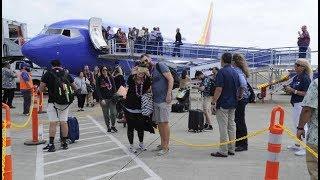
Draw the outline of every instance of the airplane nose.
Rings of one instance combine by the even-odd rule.
[[[56,37],[44,36],[40,36],[42,35],[39,36],[34,38],[28,41],[22,46],[21,50],[23,55],[27,58],[35,62],[38,62],[44,59],[48,59],[48,58],[52,59],[57,58],[57,44],[58,40]]]

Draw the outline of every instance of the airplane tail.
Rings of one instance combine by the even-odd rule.
[[[203,45],[209,45],[210,43],[211,34],[212,22],[213,7],[213,3],[211,2],[209,11],[206,21],[206,23],[200,38],[197,43]]]

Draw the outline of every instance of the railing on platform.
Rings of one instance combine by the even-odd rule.
[[[115,55],[126,55],[130,56],[139,54],[146,53],[153,55],[160,58],[172,58],[173,56],[177,56],[184,59],[201,59],[216,60],[220,59],[221,55],[226,52],[236,53],[240,53],[244,55],[248,63],[251,68],[256,68],[273,65],[293,65],[299,54],[299,47],[284,47],[264,49],[265,48],[245,47],[237,47],[223,46],[207,45],[191,44],[185,43],[181,45],[177,45],[171,42],[166,42],[148,41],[140,43],[119,43],[114,39],[107,41],[110,48],[108,54]],[[310,61],[312,52],[309,47],[306,53],[306,58]],[[130,47],[131,44],[134,47]]]

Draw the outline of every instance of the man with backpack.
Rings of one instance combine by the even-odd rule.
[[[70,104],[73,103],[76,86],[72,77],[68,74],[65,71],[61,66],[60,60],[53,60],[51,63],[52,69],[47,71],[41,78],[41,82],[39,87],[39,91],[44,92],[46,86],[48,89],[48,95],[49,95],[47,112],[49,121],[50,121],[49,128],[49,144],[45,147],[43,149],[49,152],[53,152],[56,150],[54,144],[54,139],[56,132],[56,127],[59,120],[60,124],[60,127],[62,135],[61,140],[61,149],[68,149],[68,144],[67,146],[66,140],[68,136],[68,126],[67,122],[69,109]]]
[[[215,86],[215,82],[213,78],[208,76],[206,76],[200,71],[196,71],[195,76],[198,80],[201,80],[200,86],[196,88],[200,91],[201,91],[203,98],[203,109],[206,120],[204,127],[205,130],[213,130],[212,123],[212,115],[211,102],[214,94]]]

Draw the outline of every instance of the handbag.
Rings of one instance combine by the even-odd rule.
[[[146,93],[142,95],[141,98],[141,112],[143,116],[150,116],[153,111],[153,103],[152,94],[150,93]]]
[[[94,91],[94,89],[92,85],[87,83],[86,84],[87,92],[90,93]]]

